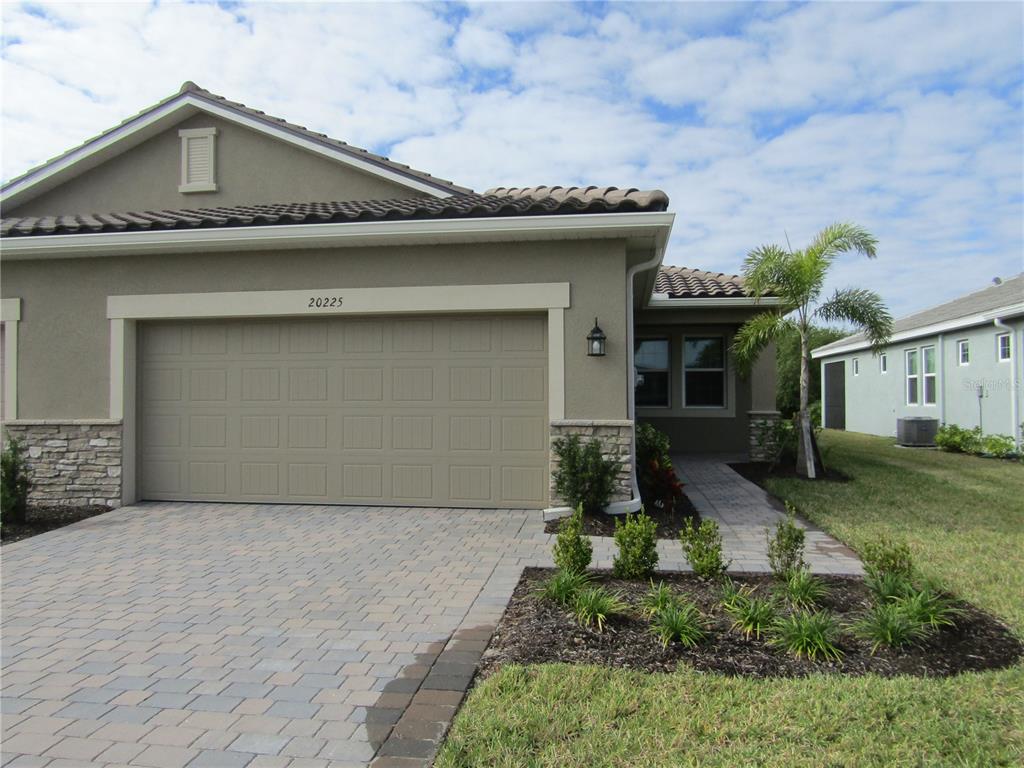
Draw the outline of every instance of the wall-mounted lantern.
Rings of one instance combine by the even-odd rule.
[[[606,335],[599,326],[595,316],[595,323],[593,328],[587,336],[587,352],[588,356],[605,356],[606,339]]]

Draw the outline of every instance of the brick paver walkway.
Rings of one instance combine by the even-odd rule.
[[[453,714],[524,565],[550,565],[550,545],[539,512],[161,503],[129,507],[2,548],[3,668],[2,715],[4,766],[128,765],[167,768],[180,767],[320,768],[362,765],[421,765],[430,757]]]

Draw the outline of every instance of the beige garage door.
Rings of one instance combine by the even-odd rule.
[[[391,504],[431,506],[543,507],[546,500],[548,447],[546,319],[536,314],[363,319],[334,318],[149,323],[139,326],[139,486],[142,499]]]

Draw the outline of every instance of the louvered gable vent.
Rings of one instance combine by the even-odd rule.
[[[181,180],[178,191],[183,193],[198,192],[212,192],[217,190],[215,178],[215,141],[217,132],[216,128],[204,128],[202,129],[185,129],[178,131],[182,144],[182,157]]]

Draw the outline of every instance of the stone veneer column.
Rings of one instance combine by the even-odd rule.
[[[116,507],[121,506],[122,442],[122,426],[119,421],[101,420],[32,420],[20,419],[3,424],[7,434],[23,443],[33,487],[29,499],[31,504],[58,506],[102,505]]]
[[[611,501],[626,501],[632,497],[632,486],[631,475],[633,458],[632,451],[633,422],[629,420],[589,420],[567,419],[550,422],[550,439],[552,444],[550,454],[550,507],[564,506],[565,502],[557,497],[554,487],[554,473],[558,466],[559,461],[552,445],[556,439],[573,435],[579,435],[584,443],[596,438],[601,442],[604,457],[619,460],[620,466]]]
[[[763,437],[781,418],[781,414],[777,411],[748,411],[749,455],[750,461],[770,461],[773,457],[772,446],[765,445]]]

